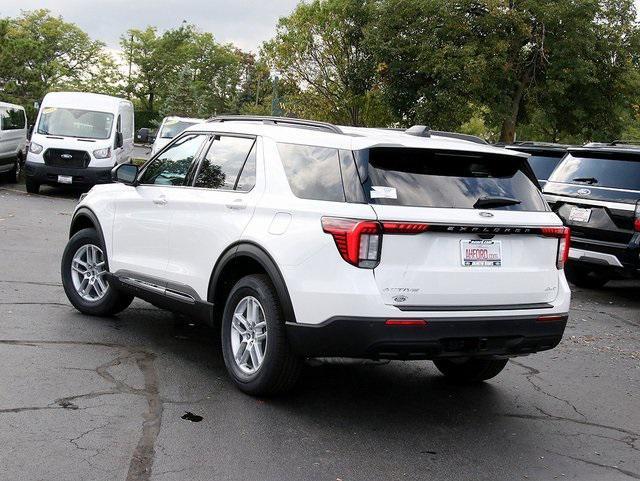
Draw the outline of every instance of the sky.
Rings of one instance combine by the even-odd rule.
[[[278,18],[289,15],[299,0],[0,0],[0,17],[15,16],[23,9],[45,8],[69,21],[77,24],[94,39],[104,41],[109,49],[119,50],[119,37],[130,28],[144,28],[149,25],[157,26],[161,31],[178,26],[185,20],[198,26],[201,30],[212,32],[219,42],[231,42],[245,50],[257,52],[262,42],[272,37]],[[634,0],[638,11],[640,12],[640,0]]]
[[[160,31],[179,26],[183,20],[196,25],[203,31],[212,32],[219,42],[231,42],[242,49],[257,52],[262,42],[271,38],[275,31],[275,25],[280,17],[288,15],[294,8],[299,0],[0,0],[0,17],[11,17],[19,15],[21,10],[31,10],[39,8],[49,9],[53,14],[60,15],[67,21],[75,23],[89,34],[91,38],[105,42],[110,49],[119,49],[119,37],[130,28],[144,28],[150,25],[158,27]]]

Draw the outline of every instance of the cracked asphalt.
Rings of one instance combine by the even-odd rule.
[[[598,291],[575,289],[570,320],[563,342],[556,350],[513,360],[499,377],[481,385],[465,387],[445,383],[430,362],[379,362],[328,360],[309,361],[298,389],[286,398],[256,400],[235,390],[227,379],[213,332],[138,300],[119,316],[107,319],[84,316],[69,306],[60,283],[59,264],[77,194],[44,187],[40,196],[26,195],[21,186],[0,185],[0,447],[0,480],[130,481],[225,480],[251,481],[284,480],[362,481],[393,480],[564,480],[597,481],[640,479],[640,282],[617,281]]]

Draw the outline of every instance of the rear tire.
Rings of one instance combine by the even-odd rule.
[[[274,395],[290,390],[298,380],[302,367],[302,360],[292,352],[286,337],[285,321],[283,316],[280,302],[270,279],[265,275],[249,275],[239,280],[232,289],[227,299],[222,318],[221,333],[222,353],[227,370],[235,385],[245,393],[256,396]]]
[[[39,194],[40,184],[31,179],[27,178],[25,182],[26,187],[26,191],[31,194]]]
[[[70,302],[76,309],[84,314],[100,316],[110,316],[116,314],[129,306],[133,300],[133,296],[116,290],[103,276],[93,275],[97,270],[81,265],[86,264],[93,266],[102,264],[101,269],[106,273],[108,265],[104,248],[101,240],[95,229],[87,228],[79,231],[70,238],[64,251],[61,264],[61,275],[64,290]],[[101,253],[96,263],[78,253],[89,250]],[[84,284],[85,295],[80,293]],[[91,288],[95,284],[99,287]],[[101,277],[99,283],[97,277]],[[90,275],[85,275],[86,271]]]
[[[610,276],[600,269],[587,267],[582,265],[568,264],[565,268],[565,274],[568,281],[578,287],[593,289],[601,288],[610,280]]]
[[[438,370],[448,378],[456,382],[471,383],[484,381],[492,378],[499,374],[506,366],[508,359],[492,359],[470,358],[463,361],[443,359],[433,361]]]

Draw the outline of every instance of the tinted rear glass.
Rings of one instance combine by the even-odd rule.
[[[556,182],[579,184],[583,183],[596,186],[635,190],[640,190],[640,156],[611,153],[575,153],[567,155],[548,180]]]
[[[548,179],[551,174],[560,161],[562,157],[554,157],[539,155],[531,155],[528,160],[537,178],[544,180]]]
[[[341,175],[339,155],[337,149],[320,147],[279,143],[278,150],[292,191],[296,197],[308,199],[344,202],[345,198]]]
[[[392,148],[374,148],[367,151],[360,151],[357,155],[361,158],[368,155],[368,177],[365,182],[365,192],[374,204],[428,207],[461,208],[473,208],[480,198],[492,198],[512,199],[520,202],[509,205],[482,206],[477,208],[529,211],[543,211],[548,210],[545,202],[535,184],[525,172],[528,168],[523,159],[498,155],[474,154],[446,151],[435,151],[424,149]]]

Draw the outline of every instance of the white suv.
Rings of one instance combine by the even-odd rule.
[[[95,186],[76,208],[62,262],[63,285],[71,303],[84,314],[112,315],[127,307],[135,295],[161,307],[199,316],[221,328],[222,353],[230,376],[239,388],[254,395],[283,391],[295,384],[304,358],[333,356],[384,359],[431,359],[442,373],[457,380],[476,381],[492,378],[504,368],[508,358],[553,348],[560,342],[568,317],[570,292],[562,269],[569,249],[569,232],[543,199],[525,154],[494,148],[475,138],[432,131],[418,125],[406,131],[341,127],[318,122],[262,117],[220,117],[187,129],[139,169],[127,163],[113,169],[115,184]]]

